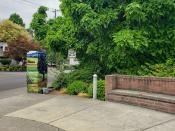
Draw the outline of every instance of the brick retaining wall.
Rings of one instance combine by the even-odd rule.
[[[175,95],[175,78],[157,77],[145,77],[137,76],[119,75],[107,75],[106,78],[105,87],[105,91],[106,95],[108,94],[110,90],[115,89],[123,89],[136,90],[148,92],[159,93],[171,95]]]
[[[114,102],[126,103],[139,106],[145,107],[155,110],[166,112],[170,113],[175,114],[175,104],[166,102],[159,101],[155,101],[148,99],[143,99],[135,97],[125,96],[115,95],[111,94],[108,98],[109,101]]]
[[[105,85],[105,94],[106,100],[116,102],[126,103],[149,108],[152,109],[166,112],[175,114],[175,78],[170,78],[150,77],[133,76],[121,75],[108,75],[106,76]],[[131,94],[134,93],[136,94]]]

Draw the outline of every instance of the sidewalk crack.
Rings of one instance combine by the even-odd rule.
[[[149,127],[139,130],[140,131],[145,131],[152,128],[159,126],[164,124],[175,120],[175,118],[171,119],[170,119],[166,121],[159,123]]]
[[[91,107],[86,107],[82,109],[74,112],[70,114],[68,114],[62,117],[49,122],[47,123],[50,124],[54,122],[65,118],[73,115],[86,110],[90,108]],[[100,105],[102,103],[97,103],[99,104],[92,105],[95,106]]]

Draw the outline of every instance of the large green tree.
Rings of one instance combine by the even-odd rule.
[[[25,27],[25,25],[22,18],[21,18],[19,14],[13,13],[12,15],[11,13],[9,20],[16,24],[20,25],[24,27]]]
[[[33,16],[33,17],[32,21],[30,25],[31,28],[34,32],[35,39],[41,42],[45,39],[47,33],[48,27],[47,22],[46,18],[47,20],[47,12],[48,8],[43,6],[41,6],[41,8],[40,6],[38,10]]]
[[[61,0],[61,7],[63,15],[62,17],[56,20],[56,25],[52,26],[48,34],[48,43],[52,49],[59,50],[63,47],[76,49],[79,59],[83,65],[93,65],[92,67],[98,72],[102,74],[113,73],[138,74],[144,70],[142,67],[148,65],[148,63],[153,65],[166,62],[166,60],[170,58],[175,60],[175,5],[174,7],[175,0],[105,0]]]

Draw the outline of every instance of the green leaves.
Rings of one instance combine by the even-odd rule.
[[[175,1],[173,0],[129,0],[116,0],[118,1],[110,0],[61,0],[61,8],[63,13],[63,17],[56,19],[55,22],[50,25],[47,34],[47,42],[52,49],[60,50],[59,51],[71,48],[75,49],[79,59],[83,65],[87,65],[91,64],[94,68],[98,66],[100,74],[119,73],[132,74],[140,74],[144,72],[143,66],[144,67],[148,65],[146,63],[156,64],[163,63],[169,58],[175,59],[175,15]]]
[[[122,67],[123,65],[124,68],[132,66],[140,66],[138,65],[142,63],[139,61],[143,61],[138,57],[142,57],[143,55],[146,51],[147,48],[148,50],[148,45],[149,41],[147,37],[148,37],[148,33],[147,33],[144,31],[138,30],[124,29],[118,32],[113,35],[113,39],[116,44],[114,48],[111,52],[109,56],[109,58],[111,65],[117,65],[120,67]],[[111,68],[113,68],[113,66],[108,66]]]
[[[73,3],[72,6],[71,11],[71,15],[73,18],[73,19],[77,21],[81,19],[82,17],[83,16],[87,13],[91,11],[91,7],[89,5],[82,3],[76,4],[78,3]]]
[[[97,35],[98,38],[101,33],[102,33],[103,29],[108,29],[109,25],[113,22],[118,20],[117,19],[118,12],[115,10],[108,9],[108,10],[103,11],[99,14],[93,11],[86,13],[82,18],[80,22],[81,27],[95,36]]]
[[[20,17],[21,16],[15,13],[13,13],[12,15],[11,13],[9,20],[16,24],[20,25],[24,27],[25,27],[25,25],[22,18]]]
[[[135,27],[135,25],[137,26],[141,24],[141,22],[142,22],[146,21],[146,15],[143,11],[143,7],[138,3],[136,2],[132,2],[134,3],[130,3],[126,8],[125,11],[126,19],[128,23],[129,24],[133,24]]]
[[[81,21],[81,27],[85,29],[87,31],[93,33],[97,33],[101,30],[99,29],[100,27],[100,22],[98,18],[97,19],[98,15],[94,12],[90,12],[92,13],[88,13],[85,15],[84,16],[81,20],[80,23]]]
[[[36,40],[40,41],[40,42],[44,40],[46,36],[48,28],[47,22],[46,21],[47,15],[46,11],[48,10],[46,7],[42,6],[41,7],[40,6],[38,10],[33,16],[33,18],[30,26],[32,30],[33,29],[34,30],[35,38]]]
[[[145,31],[134,30],[126,29],[125,29],[120,31],[116,33],[115,33],[113,37],[114,37],[114,42],[115,42],[117,47],[120,49],[124,48],[128,48],[136,50],[142,52],[144,48],[148,47],[148,38],[145,36],[148,35]]]
[[[45,38],[48,48],[49,48],[53,51],[56,52],[60,52],[64,55],[67,56],[67,54],[66,54],[69,48],[71,48],[72,44],[76,42],[75,36],[76,28],[75,29],[73,25],[72,27],[72,24],[70,20],[71,19],[67,19],[62,17],[58,17],[58,19],[57,17],[51,26],[49,26],[49,29],[47,33],[46,40]]]

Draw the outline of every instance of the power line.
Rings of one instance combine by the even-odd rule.
[[[26,0],[20,0],[30,4],[38,6],[44,6],[46,5],[42,5],[38,3],[33,2]],[[54,9],[55,8],[47,7],[50,9]]]
[[[50,11],[54,13],[54,14],[55,19],[57,16],[57,12],[61,12],[62,11],[54,8],[48,7],[44,5],[42,5],[38,3],[33,2],[26,0],[19,0],[29,5],[30,4],[31,5],[40,6],[44,6],[48,8],[49,10]]]
[[[26,0],[19,0],[26,3],[27,4],[38,6],[44,6],[48,8],[50,10],[55,10],[55,8],[50,7],[37,3]],[[56,9],[59,11],[62,11],[60,10]]]

